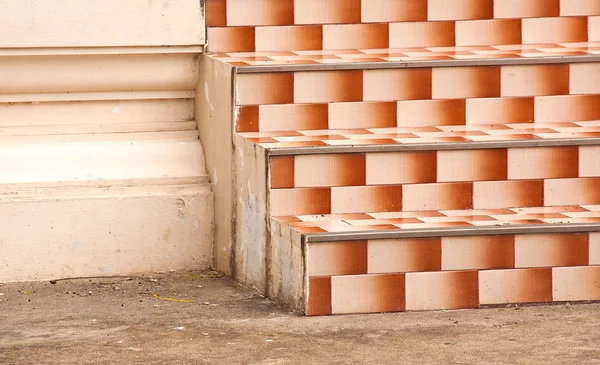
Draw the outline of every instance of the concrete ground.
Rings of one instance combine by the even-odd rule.
[[[292,314],[269,301],[227,279],[211,273],[184,272],[124,278],[83,279],[36,283],[4,284],[0,285],[0,364],[347,364],[600,364],[600,304],[592,304],[516,307],[460,311],[385,314],[305,318]],[[178,302],[173,300],[190,300],[194,302]]]

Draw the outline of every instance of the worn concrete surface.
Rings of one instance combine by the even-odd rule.
[[[430,312],[306,318],[294,315],[227,279],[206,273],[184,272],[125,278],[83,279],[36,283],[0,285],[0,364],[318,364],[600,364],[600,304],[525,307],[444,312]],[[168,298],[194,300],[189,303],[167,301]]]

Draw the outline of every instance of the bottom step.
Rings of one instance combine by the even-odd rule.
[[[600,301],[600,266],[581,266],[575,267],[538,268],[497,270],[402,273],[321,277],[310,277],[308,284],[308,300],[306,310],[306,315],[318,315],[389,312],[428,310],[443,310],[477,308],[484,305],[586,301]]]
[[[420,223],[401,228],[371,232],[367,230],[327,233],[310,229],[302,233],[307,227],[298,221],[280,218],[271,220],[271,245],[275,247],[271,265],[273,269],[273,285],[280,291],[272,294],[276,299],[308,315],[318,315],[477,308],[481,306],[515,303],[533,303],[600,300],[600,223],[590,218],[598,216],[597,206],[580,207],[548,207],[539,209],[562,211],[565,217],[556,217],[557,212],[543,216],[537,211],[537,219],[525,225],[521,219],[497,225],[470,226],[458,225],[453,227],[442,224],[421,229]],[[327,217],[305,217],[297,217],[312,224]],[[573,217],[585,217],[586,222],[573,221]],[[523,214],[520,219],[534,218]],[[454,212],[446,211],[447,216],[452,216]],[[422,217],[433,215],[421,212]]]
[[[0,192],[0,282],[11,282],[97,276],[127,275],[135,273],[181,269],[199,269],[211,267],[212,261],[213,218],[213,196],[209,183],[196,184],[96,187],[46,187],[39,189],[26,189],[9,194]]]

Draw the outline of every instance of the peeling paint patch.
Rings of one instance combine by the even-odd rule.
[[[197,230],[199,228],[199,224],[200,222],[197,216],[194,215],[193,218],[194,229]]]
[[[100,270],[98,271],[105,272],[109,272],[114,270],[114,268],[112,267],[103,267],[98,269]]]
[[[119,114],[121,110],[119,106],[115,106],[112,110],[113,113],[115,114]]]
[[[215,186],[218,184],[218,179],[216,167],[213,167],[213,182]]]
[[[72,246],[72,248],[78,248],[84,246],[84,243],[80,241],[78,241],[76,242],[71,244]]]
[[[178,217],[181,224],[184,225],[185,223],[185,217],[184,213],[180,210],[178,210]]]
[[[240,158],[240,163],[243,168],[244,165],[244,150],[242,148],[238,147],[237,148],[238,154]]]
[[[211,104],[209,96],[209,89],[208,84],[206,81],[204,85],[205,97],[206,101],[209,105],[211,112],[214,111],[214,106]]]

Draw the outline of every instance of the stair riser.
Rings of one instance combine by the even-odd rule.
[[[83,125],[97,125],[100,129],[102,124],[118,124],[123,125],[123,131],[128,130],[127,125],[135,124],[192,121],[194,117],[193,98],[183,98],[175,93],[172,98],[138,100],[134,99],[126,100],[87,100],[81,101],[77,100],[53,102],[42,102],[0,103],[0,130],[9,127],[67,126],[74,130]]]
[[[240,133],[331,129],[445,126],[452,125],[488,125],[492,124],[573,122],[599,119],[600,63],[583,63],[579,64],[533,65],[375,70],[295,72],[287,73],[241,74],[236,75],[237,114],[236,131]],[[285,143],[290,135],[260,134],[273,140],[261,143]],[[302,140],[302,134],[297,134],[298,140]]]
[[[495,0],[475,1],[453,0],[355,0],[303,1],[285,0],[276,2],[227,0],[212,0],[207,2],[208,50],[213,53],[226,52],[246,52],[350,49],[469,46],[530,43],[585,42],[600,38],[600,7],[592,0],[543,0],[513,1]]]
[[[49,193],[47,199],[3,199],[0,203],[0,232],[0,282],[42,280],[75,277],[124,275],[143,272],[182,269],[199,269],[212,267],[213,213],[213,196],[207,184],[194,193],[173,191],[171,187],[157,187],[148,193],[123,194],[116,188],[112,194],[100,190],[97,195],[90,188],[85,195],[63,199],[65,192]]]
[[[321,214],[468,209],[496,209],[521,207],[592,204],[600,204],[600,146],[582,146],[576,147],[512,148],[506,149],[441,151],[395,152],[378,152],[362,154],[329,154],[286,156],[274,156],[270,158],[270,211],[272,216]]]
[[[308,244],[306,254],[308,290],[306,314],[311,315],[381,312],[412,310],[432,310],[474,308],[485,305],[562,301],[600,300],[600,292],[597,285],[600,275],[600,237],[597,232],[576,234],[550,234],[454,237],[314,243]]]
[[[130,0],[125,2],[117,0],[91,1],[82,6],[79,0],[57,0],[50,2],[40,2],[32,3],[19,0],[8,0],[3,2],[0,12],[0,34],[4,34],[0,42],[0,48],[84,47],[131,46],[204,45],[204,29],[201,9],[197,0],[181,0],[174,2],[167,0],[148,1],[144,0]]]

